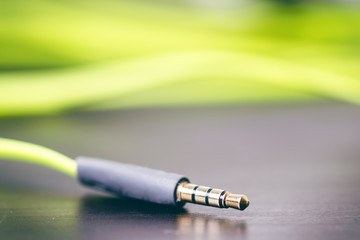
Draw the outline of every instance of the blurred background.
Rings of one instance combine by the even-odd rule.
[[[1,117],[60,113],[70,111],[188,105],[204,105],[264,102],[317,101],[332,99],[359,104],[360,100],[360,22],[359,5],[354,1],[306,1],[286,0],[260,1],[234,0],[216,1],[188,0],[166,1],[159,0],[147,1],[138,0],[72,1],[13,0],[0,2],[0,113]]]
[[[252,0],[147,0],[1,0],[0,5],[0,136],[41,144],[72,157],[84,155],[131,163],[185,174],[195,183],[217,187],[248,195],[252,205],[243,212],[187,205],[184,212],[98,195],[75,184],[74,180],[46,168],[15,162],[0,161],[0,239],[114,239],[122,235],[132,238],[161,239],[211,239],[237,238],[248,239],[320,239],[359,239],[360,231],[360,144],[360,1]]]

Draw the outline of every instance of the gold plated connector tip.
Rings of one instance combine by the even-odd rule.
[[[225,199],[225,205],[229,207],[237,209],[242,210],[246,209],[249,205],[249,201],[247,197],[244,195],[238,194],[234,194],[230,193],[230,195],[229,193]]]
[[[247,197],[246,195],[243,195],[241,200],[240,203],[240,210],[244,210],[249,206],[250,202]]]
[[[178,185],[176,192],[178,202],[188,202],[210,206],[222,208],[229,208],[229,207],[237,209],[242,210],[246,209],[249,205],[249,200],[245,195],[239,194],[233,194],[224,190],[191,184],[187,182],[183,182]]]

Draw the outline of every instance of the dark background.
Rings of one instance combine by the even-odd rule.
[[[245,193],[252,204],[243,212],[231,209],[220,209],[188,204],[181,210],[125,199],[118,199],[83,188],[73,179],[43,167],[8,161],[0,161],[0,239],[174,239],[354,239],[359,239],[360,229],[360,109],[356,106],[334,102],[266,105],[247,105],[227,107],[138,109],[99,113],[75,113],[67,115],[0,119],[0,136],[29,141],[49,147],[72,157],[84,155],[131,163],[184,174],[194,183],[226,189],[234,193]]]

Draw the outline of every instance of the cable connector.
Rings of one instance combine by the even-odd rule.
[[[183,175],[127,164],[86,157],[77,157],[77,176],[80,182],[84,185],[120,196],[156,203],[181,207],[187,202],[223,208],[233,208],[243,210],[249,205],[248,199],[245,195],[235,194],[219,189],[191,184],[189,180]]]
[[[229,208],[229,207],[237,209],[242,210],[246,209],[249,205],[249,200],[245,195],[239,194],[233,194],[230,192],[224,190],[203,186],[192,184],[188,182],[180,182],[177,188],[177,202],[189,202],[193,203],[221,208]]]

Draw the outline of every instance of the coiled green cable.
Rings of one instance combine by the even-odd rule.
[[[66,156],[55,151],[42,146],[21,141],[3,138],[0,138],[0,160],[8,159],[32,163],[48,167],[63,173],[72,177],[76,177],[76,162],[72,159]]]

